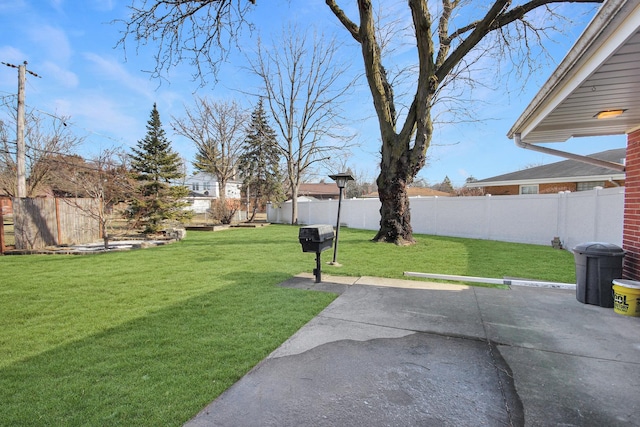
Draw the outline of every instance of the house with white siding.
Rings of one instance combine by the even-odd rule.
[[[220,193],[217,176],[207,173],[199,172],[186,178],[184,183],[179,184],[186,186],[190,191],[188,199],[191,210],[196,213],[204,213],[211,208],[211,202],[220,198]],[[240,199],[242,182],[238,181],[228,181],[225,187],[225,195],[227,199]]]

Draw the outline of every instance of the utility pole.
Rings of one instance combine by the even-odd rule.
[[[23,65],[18,65],[18,92],[17,115],[17,128],[16,132],[17,150],[16,155],[17,177],[17,198],[26,198],[27,194],[26,189],[26,151],[24,138],[25,112],[25,93],[26,71],[26,60]]]
[[[17,146],[16,155],[17,181],[17,192],[16,196],[19,198],[27,198],[26,183],[26,150],[24,137],[25,119],[25,85],[27,72],[36,77],[41,77],[36,74],[26,69],[27,60],[21,65],[17,66],[3,62],[1,63],[13,68],[18,68],[18,85],[16,131],[16,142]]]

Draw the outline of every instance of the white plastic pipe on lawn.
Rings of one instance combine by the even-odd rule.
[[[404,276],[417,277],[431,279],[480,283],[514,286],[526,286],[552,288],[565,289],[575,289],[576,285],[574,284],[555,282],[540,281],[528,279],[510,278],[497,279],[495,278],[487,278],[470,276],[452,275],[428,273],[410,272],[404,272]]]

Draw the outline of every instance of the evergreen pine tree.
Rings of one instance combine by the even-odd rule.
[[[238,162],[239,171],[243,179],[243,190],[254,206],[250,221],[254,218],[256,209],[269,201],[278,202],[284,199],[284,193],[282,185],[283,181],[279,166],[281,157],[278,148],[275,131],[269,125],[261,97],[258,104],[252,113],[251,120],[247,130],[247,134],[242,148],[243,150]]]
[[[441,186],[440,191],[443,191],[449,193],[453,193],[454,191],[453,185],[452,184],[448,176],[445,176],[445,177],[443,181],[440,185]]]
[[[144,226],[145,233],[153,233],[159,231],[165,221],[172,220],[182,221],[190,217],[189,213],[181,209],[188,204],[181,200],[188,195],[188,190],[185,186],[171,185],[172,180],[174,182],[184,177],[182,170],[182,162],[178,154],[172,150],[170,141],[166,138],[155,103],[150,118],[147,124],[147,133],[144,139],[138,141],[137,148],[133,148],[130,157],[133,176],[140,184],[137,189],[131,208],[131,218],[137,226]]]

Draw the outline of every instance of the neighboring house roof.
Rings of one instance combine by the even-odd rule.
[[[466,187],[484,187],[504,185],[514,185],[531,184],[596,181],[613,179],[614,180],[625,180],[625,174],[615,170],[597,166],[574,160],[566,160],[496,176],[465,184]],[[626,148],[614,149],[592,154],[588,157],[619,163],[624,163]]]
[[[446,192],[435,190],[430,188],[422,187],[407,187],[407,197],[431,197],[435,196],[442,197],[448,197],[452,195]],[[363,196],[365,198],[378,198],[379,196],[378,192],[373,192]]]
[[[636,0],[606,0],[570,51],[519,118],[507,134],[510,139],[519,134],[524,143],[563,142],[572,137],[611,135],[628,133],[640,124],[640,97],[638,93],[640,86],[640,2]],[[597,112],[618,109],[626,110],[621,116],[607,119],[595,119]]]
[[[339,189],[336,183],[334,182],[332,183],[303,183],[299,185],[298,197],[303,196],[319,198],[339,198]]]
[[[197,172],[192,175],[187,177],[186,178],[187,181],[198,181],[207,180],[217,182],[217,176],[215,175],[204,172]]]

